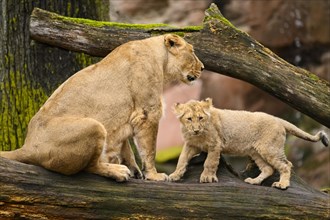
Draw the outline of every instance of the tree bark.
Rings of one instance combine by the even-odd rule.
[[[223,17],[217,7],[213,3],[210,8],[206,10],[206,16],[202,27],[195,27],[177,28],[163,24],[139,25],[99,22],[83,19],[73,19],[38,9],[33,10],[30,22],[31,37],[38,41],[70,50],[82,52],[98,56],[104,56],[110,52],[116,47],[128,41],[150,37],[157,34],[170,33],[177,33],[184,36],[186,40],[194,45],[196,53],[207,69],[249,82],[292,106],[294,108],[311,117],[325,126],[330,127],[330,84],[311,73],[288,63],[276,55],[245,33],[237,29]]]
[[[112,180],[83,172],[73,176],[66,176],[51,172],[39,167],[8,160],[0,157],[0,219],[22,218],[27,219],[117,219],[125,218],[140,219],[221,219],[326,219],[330,218],[329,195],[313,189],[293,174],[290,188],[283,191],[268,186],[279,177],[275,175],[265,181],[262,186],[256,186],[245,183],[230,170],[224,161],[221,161],[218,173],[219,183],[201,184],[197,182],[203,168],[202,162],[205,157],[196,159],[189,167],[183,181],[178,183],[156,182],[132,179],[125,183],[117,183]]]
[[[84,17],[92,19],[105,19],[108,15],[108,0],[102,0],[96,1],[92,0],[78,1],[73,0],[61,1],[44,1],[22,0],[0,0],[0,112],[0,150],[13,150],[22,146],[24,142],[26,130],[29,122],[32,117],[39,109],[42,104],[46,101],[48,97],[60,84],[77,71],[93,63],[97,62],[100,58],[94,58],[83,53],[78,53],[62,49],[39,43],[30,39],[29,24],[29,18],[34,7],[38,7],[56,12],[67,16],[78,17]]]

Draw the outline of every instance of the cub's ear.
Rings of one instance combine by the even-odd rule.
[[[213,105],[212,104],[212,99],[210,98],[206,98],[206,99],[200,102],[203,108],[203,111],[208,115],[210,115],[210,109]]]
[[[204,102],[208,104],[210,108],[212,106],[213,106],[212,98],[206,98]]]
[[[182,38],[177,35],[171,34],[166,34],[164,37],[164,43],[166,47],[169,51],[171,53],[175,55],[179,53],[179,49],[185,46],[185,42]]]
[[[173,108],[173,111],[177,117],[177,118],[181,118],[184,114],[184,109],[183,104],[177,103],[173,106],[172,110]]]

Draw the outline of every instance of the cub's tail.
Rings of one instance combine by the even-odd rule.
[[[280,119],[281,123],[285,128],[287,132],[293,135],[308,141],[316,142],[321,140],[322,142],[326,147],[329,146],[329,139],[324,131],[319,131],[316,135],[312,135],[308,133],[303,131],[294,125],[284,120]]]

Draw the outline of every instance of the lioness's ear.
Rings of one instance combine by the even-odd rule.
[[[182,117],[184,113],[182,104],[178,103],[177,103],[173,106],[172,110],[173,108],[173,111],[177,117],[177,118],[181,118]]]
[[[185,41],[180,37],[177,35],[171,34],[167,34],[166,36],[165,34],[164,41],[165,45],[169,51],[171,53],[175,55],[179,53],[179,51],[178,50],[185,45]]]
[[[210,98],[206,98],[205,100],[201,101],[201,104],[203,108],[203,111],[208,115],[210,115],[210,109],[213,105],[212,104],[212,99]]]

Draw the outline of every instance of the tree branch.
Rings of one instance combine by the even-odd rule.
[[[71,50],[82,52],[97,56],[104,56],[123,43],[133,40],[141,39],[164,33],[176,33],[184,36],[186,40],[194,45],[196,53],[207,69],[251,83],[292,106],[294,108],[311,117],[326,126],[330,127],[330,84],[315,75],[303,69],[293,66],[276,55],[245,33],[237,29],[223,17],[217,7],[213,3],[210,8],[206,10],[206,16],[202,27],[195,27],[177,28],[163,24],[138,25],[109,22],[101,22],[84,19],[79,19],[62,16],[36,8],[32,13],[30,23],[31,38],[41,42]]]
[[[313,189],[296,176],[292,177],[291,187],[286,192],[268,186],[279,177],[275,175],[264,182],[262,186],[256,186],[245,183],[228,169],[225,162],[221,161],[218,173],[219,183],[205,184],[197,183],[203,167],[202,163],[203,159],[199,158],[189,168],[183,182],[177,183],[144,181],[132,179],[125,183],[117,183],[107,178],[85,173],[80,173],[70,177],[51,172],[39,167],[8,160],[0,157],[0,183],[1,187],[0,204],[0,219],[20,218],[31,219],[39,218],[56,219],[118,219],[123,217],[128,218],[173,219],[184,218],[206,218],[215,219],[220,217],[224,219],[236,219],[244,216],[244,219],[282,219],[286,218],[299,219],[329,219],[329,195]]]

